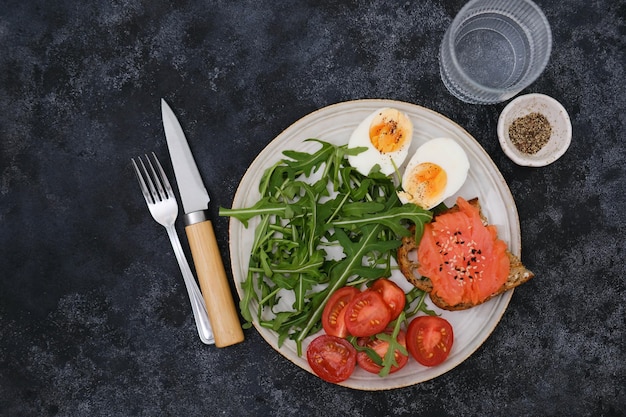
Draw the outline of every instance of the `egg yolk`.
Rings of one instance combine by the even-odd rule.
[[[375,116],[370,125],[369,134],[370,140],[372,144],[379,152],[384,153],[394,152],[402,148],[410,136],[411,123],[405,115],[399,111],[394,109],[386,109]]]
[[[445,190],[447,183],[447,175],[445,170],[440,166],[434,163],[428,162],[418,164],[412,171],[411,174],[405,181],[406,183],[402,185],[410,202],[425,208],[429,208],[435,205]]]

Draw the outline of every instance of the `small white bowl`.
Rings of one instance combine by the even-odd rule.
[[[540,94],[527,94],[512,100],[503,110],[498,120],[497,131],[500,144],[505,154],[518,165],[536,167],[545,166],[555,161],[565,153],[571,143],[572,129],[570,118],[564,107],[556,100],[546,95]],[[509,137],[509,126],[517,119],[534,112],[542,114],[548,119],[551,126],[551,135],[547,144],[534,154],[525,153],[519,150],[511,141]]]

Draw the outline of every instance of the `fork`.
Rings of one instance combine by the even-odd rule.
[[[166,228],[169,237],[182,273],[190,301],[199,336],[202,342],[206,344],[214,344],[213,332],[209,320],[205,303],[184,253],[179,239],[175,229],[175,223],[178,213],[178,205],[171,186],[163,169],[156,155],[152,151],[152,156],[154,160],[154,166],[147,154],[145,156],[149,171],[141,157],[137,157],[139,164],[132,157],[131,160],[142,192],[153,218],[160,224]]]

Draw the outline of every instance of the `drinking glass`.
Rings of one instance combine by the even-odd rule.
[[[540,8],[530,0],[471,0],[461,9],[446,32],[441,44],[439,59],[441,77],[445,86],[455,96],[465,102],[475,104],[492,104],[508,100],[535,81],[548,63],[552,45],[552,37],[549,23]]]

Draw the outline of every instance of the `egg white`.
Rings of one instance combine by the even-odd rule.
[[[418,205],[425,209],[429,210],[435,207],[449,197],[453,195],[462,187],[466,180],[470,165],[466,154],[462,147],[455,141],[449,138],[436,138],[430,140],[419,147],[412,156],[407,165],[402,178],[402,185],[403,191],[398,193],[400,200],[404,203],[410,202]],[[411,176],[414,176],[416,168],[421,164],[427,162],[433,163],[441,167],[446,174],[447,180],[444,188],[437,199],[426,203],[420,199],[411,184]]]
[[[387,110],[395,110],[387,108],[381,108],[372,113],[363,120],[352,133],[348,144],[349,148],[364,147],[368,149],[356,155],[349,155],[348,158],[350,165],[357,169],[362,175],[368,175],[374,166],[379,165],[381,173],[385,175],[391,175],[405,160],[408,155],[408,150],[412,141],[413,131],[412,122],[406,114],[401,113],[402,117],[399,121],[407,136],[404,142],[397,150],[390,152],[382,152],[375,148],[370,139],[370,126],[378,114]]]

